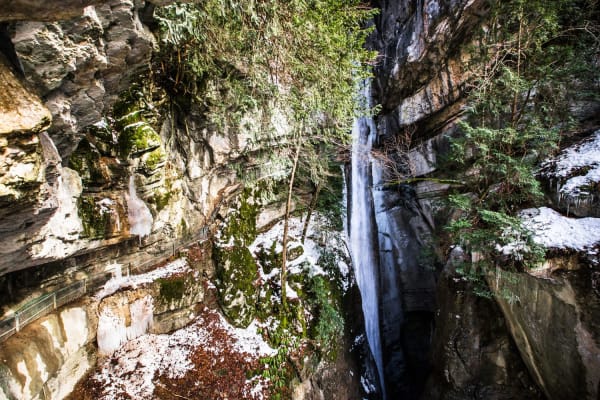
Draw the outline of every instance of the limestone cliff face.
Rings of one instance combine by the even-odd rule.
[[[164,268],[153,272],[162,276],[161,280],[144,279],[142,275],[129,280],[125,277],[113,279],[112,283],[115,293],[105,290],[70,304],[28,325],[18,334],[3,342],[0,348],[0,399],[64,399],[70,394],[77,382],[93,368],[99,355],[106,356],[118,349],[124,342],[147,333],[165,333],[180,328],[193,319],[195,306],[204,299],[204,286],[200,283],[199,271],[187,267],[171,274]],[[185,266],[185,261],[181,259],[174,262]]]
[[[447,114],[440,118],[442,122],[456,112],[464,91],[464,85],[468,76],[465,66],[468,57],[462,46],[469,42],[474,30],[486,13],[486,2],[479,0],[418,0],[380,1],[381,12],[376,21],[377,33],[374,39],[375,45],[380,52],[380,62],[376,70],[376,96],[381,102],[384,112],[380,120],[380,128],[392,132],[408,125],[430,119],[435,114],[442,111]]]
[[[207,127],[200,112],[178,113],[169,108],[164,92],[154,101],[144,86],[152,73],[151,59],[158,46],[157,39],[146,24],[153,7],[171,3],[164,1],[113,0],[109,1],[34,2],[28,1],[2,2],[0,20],[7,34],[2,37],[4,55],[0,61],[0,150],[0,239],[2,243],[0,266],[0,282],[10,294],[14,280],[30,281],[39,273],[29,269],[20,277],[8,273],[71,258],[70,264],[89,269],[110,261],[128,262],[133,259],[141,263],[168,252],[197,233],[210,222],[219,204],[236,191],[239,181],[231,167],[248,148],[249,129]],[[150,210],[151,219],[143,231],[135,220],[132,193],[143,201],[139,207]],[[244,126],[252,126],[252,118],[246,118]]]
[[[410,158],[400,155],[407,173],[418,176],[430,173],[435,163],[433,149],[444,146],[442,139],[423,144],[428,151],[420,151],[415,145],[439,134],[442,128],[452,123],[463,103],[465,85],[468,75],[464,63],[467,57],[461,46],[467,42],[486,11],[483,1],[449,1],[426,0],[422,1],[380,1],[381,12],[375,21],[376,29],[370,44],[380,52],[373,85],[374,103],[382,105],[382,111],[376,118],[376,140],[381,146],[397,137],[410,140],[403,145]],[[374,184],[385,190],[374,192],[378,230],[379,228],[381,307],[383,326],[384,357],[387,392],[392,398],[417,398],[423,389],[431,367],[428,357],[434,325],[434,315],[439,312],[436,302],[436,272],[424,251],[431,243],[436,224],[430,199],[425,199],[424,192],[434,192],[445,187],[436,185],[430,187],[410,186],[395,187],[384,182],[396,179],[390,171],[384,168],[379,177],[374,177]]]
[[[598,384],[600,380],[600,354],[599,319],[600,311],[598,295],[598,271],[581,259],[573,263],[571,270],[559,269],[546,278],[526,274],[498,274],[494,279],[490,279],[493,290],[499,293],[507,288],[517,296],[518,301],[509,301],[499,295],[497,299],[509,329],[523,359],[534,379],[548,399],[569,399],[573,398],[594,399],[598,397]],[[573,257],[560,257],[552,261],[566,264],[565,260]]]

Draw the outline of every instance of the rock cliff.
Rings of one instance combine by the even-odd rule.
[[[448,138],[459,134],[457,124],[465,110],[473,67],[470,50],[477,32],[486,24],[490,3],[476,0],[462,1],[424,0],[416,1],[377,2],[382,11],[375,19],[376,30],[369,42],[379,53],[372,93],[375,103],[383,106],[375,119],[377,127],[375,163],[382,166],[379,188],[373,195],[382,205],[378,222],[382,281],[381,314],[391,319],[383,322],[384,354],[388,354],[387,378],[388,393],[409,398],[435,399],[596,398],[598,383],[596,362],[599,356],[595,325],[600,318],[597,308],[598,294],[595,290],[598,258],[593,244],[588,249],[548,245],[546,266],[538,271],[523,272],[512,276],[492,276],[488,280],[492,289],[492,300],[475,296],[477,289],[456,270],[456,252],[450,253],[443,228],[452,212],[441,201],[449,189],[451,180],[460,181],[463,177],[440,173],[440,162],[449,154]],[[596,179],[597,138],[593,135],[543,164],[539,175],[552,206],[569,216],[594,217],[598,213]],[[586,130],[597,125],[596,105],[585,107],[572,105],[573,117],[585,122]],[[554,231],[553,235],[570,235],[566,229]],[[511,299],[505,294],[512,291],[516,297]]]
[[[39,5],[32,2],[9,2],[0,13],[0,20],[8,33],[6,49],[0,68],[2,100],[2,205],[0,234],[4,243],[0,268],[2,284],[10,294],[16,281],[48,278],[48,273],[10,274],[15,271],[59,261],[77,265],[81,269],[92,269],[99,259],[134,257],[142,262],[167,253],[208,224],[220,204],[236,191],[238,183],[232,166],[246,148],[249,132],[232,127],[225,131],[206,126],[200,113],[181,114],[166,106],[165,95],[147,86],[152,72],[151,57],[158,47],[157,39],[145,23],[153,3],[140,1],[89,2],[49,3]],[[134,193],[153,214],[144,231],[133,225],[131,197]]]

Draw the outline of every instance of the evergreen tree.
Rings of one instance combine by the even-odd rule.
[[[538,204],[544,197],[535,175],[538,163],[553,152],[563,135],[574,128],[568,108],[575,101],[598,95],[598,72],[593,60],[598,53],[597,15],[588,12],[592,2],[563,0],[551,1],[510,0],[492,2],[491,17],[479,36],[479,43],[473,48],[470,69],[475,72],[467,116],[460,126],[460,136],[451,139],[450,164],[455,171],[463,171],[465,184],[448,197],[451,206],[461,212],[447,227],[453,240],[476,254],[475,260],[465,272],[478,279],[494,260],[503,259],[503,268],[518,268],[538,264],[544,255],[543,250],[531,240],[530,233],[523,229],[516,215],[520,209]],[[597,18],[594,24],[584,16]]]

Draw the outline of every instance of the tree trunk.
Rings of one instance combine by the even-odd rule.
[[[282,250],[281,279],[281,290],[282,312],[284,317],[283,322],[287,321],[287,295],[286,291],[287,273],[286,263],[287,261],[287,248],[289,225],[289,221],[292,198],[294,181],[300,152],[302,144],[298,143],[296,149],[289,183],[284,222],[284,229],[282,241]]]
[[[316,187],[314,194],[308,209],[307,215],[305,220],[301,239],[301,243],[304,244],[306,237],[311,217],[313,212],[316,207],[318,199],[318,197],[322,187],[322,183],[318,183]]]

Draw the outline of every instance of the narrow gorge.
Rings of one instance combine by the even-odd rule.
[[[522,1],[476,0],[328,0],[182,1],[160,0],[0,0],[0,400],[192,399],[395,400],[600,399],[600,13],[597,0]]]

